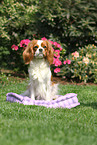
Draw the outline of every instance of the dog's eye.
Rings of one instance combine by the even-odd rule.
[[[36,49],[39,47],[37,46],[33,47]]]
[[[46,48],[46,46],[42,47],[45,48]]]

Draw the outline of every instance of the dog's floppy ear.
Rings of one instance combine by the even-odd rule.
[[[33,58],[34,53],[33,48],[33,42],[31,41],[26,48],[23,53],[23,57],[25,64],[29,64],[30,62]]]
[[[29,64],[31,60],[32,60],[34,56],[34,52],[33,48],[34,46],[37,42],[37,40],[33,40],[30,42],[29,43],[24,52],[23,53],[23,57],[25,64]]]
[[[46,41],[47,47],[47,53],[46,51],[47,55],[47,59],[50,65],[53,64],[53,57],[54,55],[52,46],[50,42],[48,41]]]

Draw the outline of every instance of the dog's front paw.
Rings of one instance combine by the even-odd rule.
[[[35,97],[33,96],[29,97],[33,100],[35,100]]]
[[[52,98],[49,97],[45,98],[45,101],[51,101],[51,99]]]

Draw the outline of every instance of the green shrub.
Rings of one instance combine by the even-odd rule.
[[[43,0],[38,4],[38,11],[35,13],[36,17],[36,24],[38,35],[39,33],[41,37],[45,37],[44,36],[48,38],[49,36],[53,35],[54,38],[56,38],[62,42],[60,43],[62,43],[66,44],[67,48],[67,53],[73,52],[75,48],[76,51],[78,47],[80,47],[84,46],[88,44],[93,44],[97,45],[97,5],[97,1],[93,0],[60,0],[62,1],[57,0],[53,1]]]
[[[0,11],[1,15],[0,20],[1,20],[0,27],[1,38],[6,38],[6,40],[10,40],[11,42],[18,41],[18,42],[22,39],[24,38],[33,36],[34,28],[34,21],[33,16],[37,10],[35,4],[38,2],[36,1],[37,2],[31,0],[27,1],[29,0],[16,1],[18,0],[5,0],[1,2],[0,3]]]
[[[0,61],[1,65],[0,63],[0,69],[2,65],[5,67],[9,67],[7,65],[9,64],[5,64],[9,61],[8,60],[10,53],[7,48],[8,47],[2,47],[1,45],[0,50]]]
[[[97,11],[96,6],[97,8],[97,1],[93,0],[70,0],[72,1],[63,0],[59,1],[59,0],[52,1],[44,0],[38,1],[40,0],[24,0],[20,1],[12,0],[4,0],[0,2],[0,15],[1,13],[0,21],[1,19],[0,28],[0,39],[6,39],[6,43],[8,43],[8,39],[10,42],[10,46],[15,43],[19,43],[22,39],[32,39],[34,34],[35,34],[41,38],[45,36],[45,37],[50,39],[50,35],[57,39],[61,41],[61,43],[63,43],[67,45],[67,52],[73,51],[72,48],[78,48],[78,47],[83,45],[83,46],[89,43],[95,44],[97,40]]]
[[[67,77],[71,79],[72,78],[76,78],[77,80],[77,77],[80,81],[84,81],[85,83],[89,81],[91,81],[97,83],[97,47],[93,44],[94,45],[89,45],[78,49],[80,50],[76,51],[68,56],[64,58],[62,58],[63,64],[59,73],[57,74],[60,75],[64,78]]]
[[[0,46],[1,44],[0,51],[0,57],[1,67],[8,67],[12,69],[15,67],[17,68],[15,69],[20,69],[20,64],[21,62],[17,64],[18,63],[14,60],[20,56],[16,54],[16,56],[12,50],[11,51],[11,46],[12,44],[16,44],[18,43],[23,39],[27,38],[31,39],[33,38],[33,34],[36,33],[34,25],[35,21],[33,17],[37,9],[35,5],[36,5],[37,1],[27,0],[18,1],[16,0],[4,0],[0,2],[0,22],[1,20],[0,27]],[[5,49],[6,47],[6,51]],[[7,56],[7,60],[6,58]],[[19,68],[18,66],[19,64]]]

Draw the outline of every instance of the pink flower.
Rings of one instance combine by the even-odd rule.
[[[53,47],[52,46],[53,50],[54,51],[55,51]]]
[[[64,61],[63,64],[67,64],[65,63],[70,64],[71,64],[71,60],[67,59],[69,60]]]
[[[25,40],[21,40],[20,45],[20,47],[24,47],[26,44],[27,46],[30,41],[29,39],[23,39]]]
[[[60,72],[60,68],[56,68],[55,70],[54,68],[54,73],[56,73]]]
[[[48,39],[44,37],[42,38],[40,39],[42,40],[46,40]]]
[[[62,51],[62,48],[60,46],[60,51]]]
[[[60,50],[55,50],[54,53],[55,51],[54,56],[58,58],[60,57]]]
[[[48,41],[53,45],[54,42],[50,40]]]
[[[73,53],[71,54],[74,55],[75,58],[79,57],[79,53],[76,51]]]
[[[17,51],[18,50],[18,46],[17,46],[13,44],[12,47],[11,45],[12,50],[16,50]]]
[[[58,58],[54,58],[53,64],[56,66],[58,66],[62,65],[62,63]]]
[[[71,64],[71,60],[67,60],[67,64]]]
[[[68,61],[64,61],[63,64],[66,64],[67,62]]]
[[[56,42],[54,42],[53,45],[57,46],[58,43]]]
[[[57,47],[60,48],[62,46],[58,43],[57,42]]]

